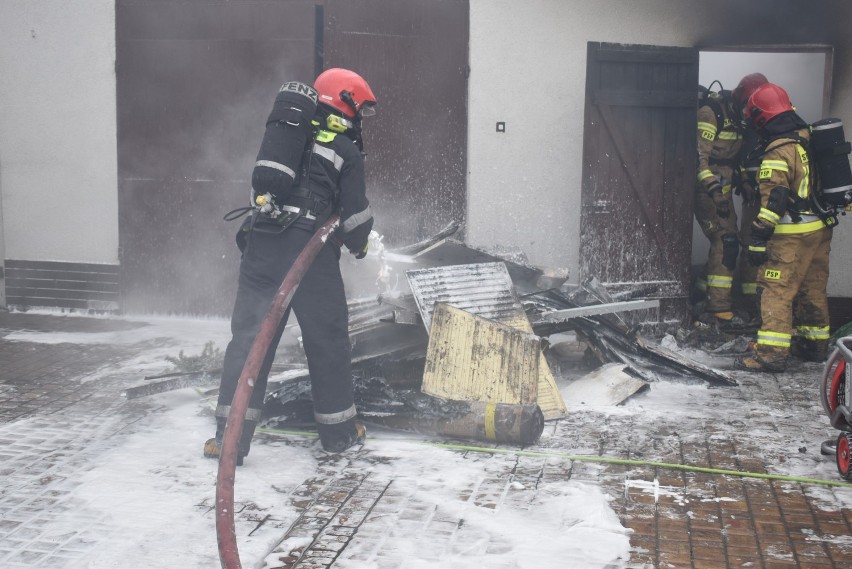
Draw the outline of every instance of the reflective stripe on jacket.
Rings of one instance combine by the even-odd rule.
[[[721,104],[724,125],[718,125],[716,115],[712,108],[708,104],[698,108],[697,136],[698,160],[697,179],[707,189],[712,182],[717,170],[710,164],[711,158],[715,160],[727,160],[735,158],[738,154],[742,146],[742,135],[736,128],[730,116],[727,104]]]
[[[373,218],[366,192],[364,158],[355,142],[344,134],[323,130],[317,135],[313,151],[310,173],[310,189],[328,201],[329,205],[336,203],[341,219],[339,234],[347,248],[352,251],[361,251],[367,244],[368,238],[373,225]]]
[[[780,215],[768,208],[768,203],[773,190],[779,187],[789,188],[790,192],[790,201],[788,205],[792,205],[796,196],[799,203],[808,202],[812,191],[811,184],[809,157],[804,147],[794,138],[779,138],[770,143],[763,157],[758,176],[761,207],[756,222],[765,227],[775,226],[774,232],[778,234],[792,234],[807,233],[826,228],[825,224],[811,209],[805,209],[797,216],[791,216],[789,212]],[[796,133],[806,140],[810,139],[808,129],[800,129]]]

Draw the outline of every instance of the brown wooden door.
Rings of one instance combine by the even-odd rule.
[[[239,222],[226,222],[221,218],[226,211],[249,204],[250,177],[268,114],[278,88],[284,80],[312,81],[314,75],[315,7],[313,0],[210,0],[174,0],[167,2],[144,0],[119,0],[116,4],[117,36],[117,80],[120,256],[123,305],[124,310],[229,315],[235,295],[239,257],[234,241]]]
[[[464,220],[466,200],[466,181],[468,41],[468,0],[325,0],[325,67],[348,67],[360,71],[368,80],[378,99],[377,115],[364,120],[364,136],[367,159],[368,194],[376,220],[376,228],[386,236],[385,244],[394,247],[419,241],[435,233],[452,221]]]
[[[588,49],[584,137],[580,259],[582,277],[595,276],[611,290],[644,289],[652,291],[648,296],[662,299],[659,313],[632,315],[632,320],[660,323],[669,328],[686,321],[688,314],[687,302],[691,265],[692,209],[696,154],[695,129],[698,76],[698,53],[696,49],[598,43],[589,43]]]

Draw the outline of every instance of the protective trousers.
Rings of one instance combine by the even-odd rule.
[[[339,264],[340,250],[330,239],[320,252],[304,276],[268,350],[256,380],[246,417],[240,447],[242,456],[247,455],[254,428],[261,417],[268,377],[279,342],[291,310],[296,314],[302,335],[304,351],[308,361],[314,410],[321,441],[326,448],[339,446],[355,436],[355,415],[348,326],[348,309]],[[232,339],[226,349],[217,407],[217,439],[221,437],[235,391],[249,352],[270,305],[287,272],[312,235],[310,230],[295,225],[280,234],[252,231],[242,257],[237,295],[231,321]]]
[[[748,260],[747,247],[743,247],[740,255],[738,273],[739,277],[740,291],[738,306],[742,311],[752,317],[759,316],[759,311],[757,304],[757,280],[758,268],[751,265]],[[748,203],[744,201],[742,205],[740,229],[740,244],[747,244],[751,243],[751,233],[752,225],[760,210],[760,204],[758,200]]]
[[[829,258],[832,230],[828,228],[812,232],[800,234],[774,234],[767,246],[769,261],[760,267],[758,278],[758,291],[762,325],[758,333],[756,353],[762,360],[771,363],[783,363],[789,354],[795,325],[799,337],[811,351],[825,352],[829,337],[829,315],[826,289],[829,273]]]
[[[731,167],[722,165],[714,165],[711,169],[721,180],[724,195],[729,202],[729,215],[725,218],[718,217],[717,207],[707,193],[704,185],[699,182],[696,188],[694,211],[701,230],[711,243],[706,265],[707,281],[707,294],[708,300],[706,310],[711,313],[732,311],[731,293],[739,248],[737,217],[733,205],[731,186]]]

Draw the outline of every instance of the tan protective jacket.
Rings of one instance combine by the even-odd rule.
[[[805,148],[793,138],[779,138],[770,143],[762,159],[758,177],[761,208],[754,225],[765,228],[774,227],[775,234],[806,233],[825,228],[825,223],[808,207],[800,208],[800,220],[794,220],[788,212],[779,215],[767,207],[773,189],[784,186],[790,190],[789,206],[802,201],[808,203],[812,191],[809,158]],[[810,133],[806,127],[795,132],[804,139],[809,141]]]
[[[709,188],[719,170],[710,161],[721,160],[733,160],[741,150],[743,142],[742,135],[734,124],[729,106],[721,97],[717,101],[721,109],[723,124],[719,125],[715,112],[710,105],[701,106],[698,110],[697,135],[698,159],[697,179],[703,185],[705,190]],[[731,180],[725,181],[719,181],[724,185],[729,184]],[[729,186],[726,190],[731,191]]]

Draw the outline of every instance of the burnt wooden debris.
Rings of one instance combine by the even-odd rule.
[[[722,386],[737,385],[727,374],[684,357],[639,334],[640,325],[623,316],[622,312],[653,309],[659,305],[656,299],[643,298],[656,289],[642,286],[611,295],[594,277],[573,286],[557,284],[557,288],[536,289],[536,284],[542,284],[543,271],[510,261],[506,264],[514,285],[518,278],[528,293],[518,296],[535,334],[543,337],[570,330],[582,337],[590,351],[601,364],[616,363],[624,364],[624,371],[648,383],[669,378],[689,378]],[[405,294],[398,296],[379,296],[372,306],[360,304],[353,311],[354,321],[373,321],[371,326],[362,324],[353,333],[353,344],[358,352],[352,364],[356,380],[356,404],[365,420],[392,428],[424,433],[454,435],[445,425],[454,421],[470,425],[459,418],[467,414],[452,402],[434,403],[442,400],[420,393],[428,340],[416,302],[412,295]],[[437,262],[469,260],[467,254],[478,262],[500,262],[500,258],[442,237],[424,244],[430,250],[419,257]],[[306,389],[283,385],[268,398],[265,414],[278,420],[286,418],[286,414],[276,414],[271,407],[294,409],[302,404],[302,416],[292,418],[297,422],[311,422],[310,407],[305,405]],[[371,337],[379,333],[383,341],[375,343]]]
[[[657,288],[644,283],[612,293],[595,278],[588,278],[577,285],[563,283],[566,279],[553,276],[516,258],[507,258],[471,247],[453,238],[461,224],[453,223],[432,238],[387,254],[388,262],[401,261],[402,270],[484,263],[505,263],[521,309],[536,336],[544,337],[573,330],[600,364],[624,364],[624,372],[649,383],[663,379],[693,379],[721,386],[737,385],[727,374],[680,355],[639,333],[644,315],[659,310],[659,299],[653,297]],[[490,409],[489,426],[495,418],[503,421],[497,431],[483,432],[485,408],[480,403],[444,400],[421,393],[429,336],[417,299],[411,291],[349,301],[353,372],[356,404],[364,420],[392,428],[422,433],[521,444],[527,444],[541,433],[539,423],[541,415],[521,405]],[[313,419],[309,373],[302,363],[274,365],[263,412],[264,421],[282,427],[312,427]],[[128,389],[126,394],[129,399],[210,382],[210,374],[172,376],[163,381]]]
[[[737,386],[737,382],[725,373],[691,360],[661,346],[639,333],[639,325],[629,323],[618,313],[583,316],[572,318],[554,318],[553,315],[569,314],[571,309],[597,306],[620,305],[595,278],[587,278],[571,292],[553,289],[525,295],[522,299],[536,334],[544,336],[573,329],[584,338],[593,354],[602,363],[623,363],[628,365],[627,371],[646,381],[652,381],[669,377],[701,379],[715,385]]]

